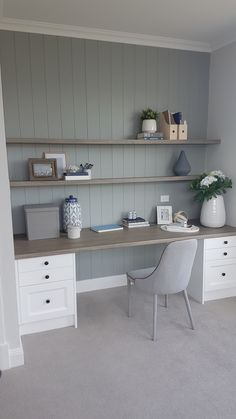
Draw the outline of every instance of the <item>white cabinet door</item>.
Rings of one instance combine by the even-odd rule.
[[[20,287],[21,313],[21,323],[24,323],[56,318],[69,315],[74,314],[74,292],[73,281],[67,281],[62,281],[52,284],[47,284],[24,287]]]

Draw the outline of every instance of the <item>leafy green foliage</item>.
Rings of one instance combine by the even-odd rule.
[[[192,181],[190,185],[190,190],[197,192],[194,199],[197,201],[202,202],[206,199],[208,202],[212,197],[216,197],[225,193],[227,188],[232,188],[232,180],[225,176],[219,171],[215,171],[208,174],[204,173],[197,178]],[[221,175],[217,175],[216,173],[221,173]]]
[[[158,116],[158,115],[157,111],[152,110],[151,108],[146,108],[148,109],[143,110],[141,114],[141,118],[142,122],[144,120],[148,120],[152,119],[156,120]]]

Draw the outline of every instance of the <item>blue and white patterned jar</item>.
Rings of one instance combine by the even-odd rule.
[[[78,202],[77,198],[72,195],[69,196],[69,197],[65,199],[63,207],[63,228],[65,232],[67,232],[67,228],[69,225],[72,226],[76,226],[82,228],[82,218],[81,207],[79,203]]]

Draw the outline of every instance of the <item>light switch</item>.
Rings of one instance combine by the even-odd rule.
[[[161,195],[160,198],[160,202],[169,202],[169,195]]]

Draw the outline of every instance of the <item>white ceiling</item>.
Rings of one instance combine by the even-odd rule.
[[[226,0],[222,1],[216,0],[179,0],[175,1],[165,0],[148,0],[142,1],[136,0],[3,0],[2,16],[2,23],[6,25],[21,24],[33,26],[34,22],[37,22],[36,27],[38,28],[44,24],[48,27],[60,28],[64,31],[80,29],[95,29],[99,40],[99,31],[115,31],[117,35],[126,33],[135,34],[136,38],[141,38],[153,40],[163,37],[173,38],[172,41],[177,40],[187,41],[192,45],[202,45],[202,49],[211,50],[236,40],[236,0]]]

